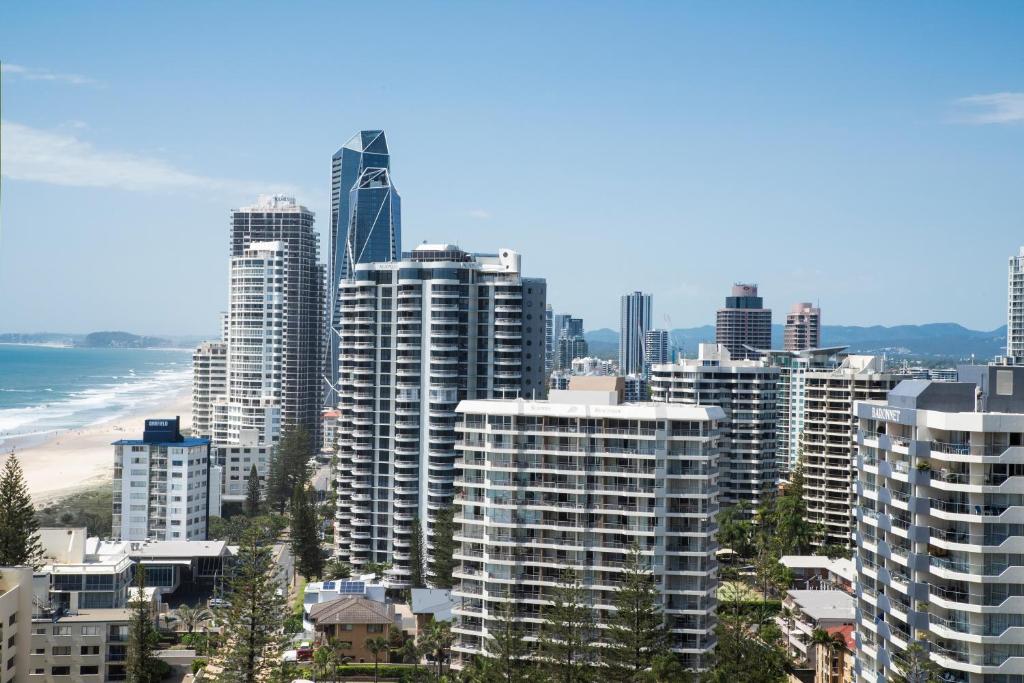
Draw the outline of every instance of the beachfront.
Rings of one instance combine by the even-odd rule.
[[[112,480],[113,454],[112,442],[126,438],[141,438],[145,418],[180,416],[183,429],[191,424],[191,390],[186,389],[160,406],[128,414],[97,425],[62,432],[40,443],[15,449],[28,487],[37,506]],[[6,460],[9,453],[0,453],[0,467]]]

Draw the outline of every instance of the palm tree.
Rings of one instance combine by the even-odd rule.
[[[193,607],[187,604],[183,604],[174,611],[175,618],[185,627],[188,634],[193,633],[196,628],[205,624],[205,622],[212,618],[212,614],[208,609],[199,606]]]
[[[369,639],[366,643],[366,648],[374,656],[374,683],[377,683],[378,679],[378,673],[380,654],[382,652],[387,652],[388,646],[387,640],[380,637]]]
[[[826,656],[824,664],[826,672],[826,679],[828,683],[832,683],[834,676],[831,664],[833,658],[837,653],[841,653],[845,648],[845,640],[841,633],[837,632],[831,634],[821,628],[817,628],[812,631],[809,643],[817,648],[824,648]]]
[[[337,681],[337,655],[332,645],[328,644],[316,649],[313,656],[313,663],[317,680],[327,680],[328,673],[332,682]]]

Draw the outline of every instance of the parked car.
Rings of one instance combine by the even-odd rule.
[[[297,661],[311,661],[313,656],[313,648],[309,642],[302,642],[296,650],[296,655]]]

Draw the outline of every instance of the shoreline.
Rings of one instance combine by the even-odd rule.
[[[100,423],[80,428],[62,429],[41,439],[13,448],[23,472],[27,487],[35,505],[41,507],[73,494],[111,482],[113,473],[113,442],[120,439],[141,438],[146,418],[180,416],[182,429],[189,428],[191,421],[191,388],[189,387],[151,407],[133,410]],[[5,463],[11,451],[5,449],[0,455],[0,467]]]

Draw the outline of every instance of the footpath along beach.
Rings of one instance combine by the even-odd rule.
[[[191,420],[191,395],[187,388],[178,395],[169,398],[165,404],[120,416],[99,424],[60,432],[42,442],[15,449],[30,492],[37,506],[53,501],[112,480],[113,468],[113,442],[120,439],[141,438],[145,418],[181,416],[182,427],[189,427]],[[0,454],[0,467],[4,464],[9,456],[7,451]]]

